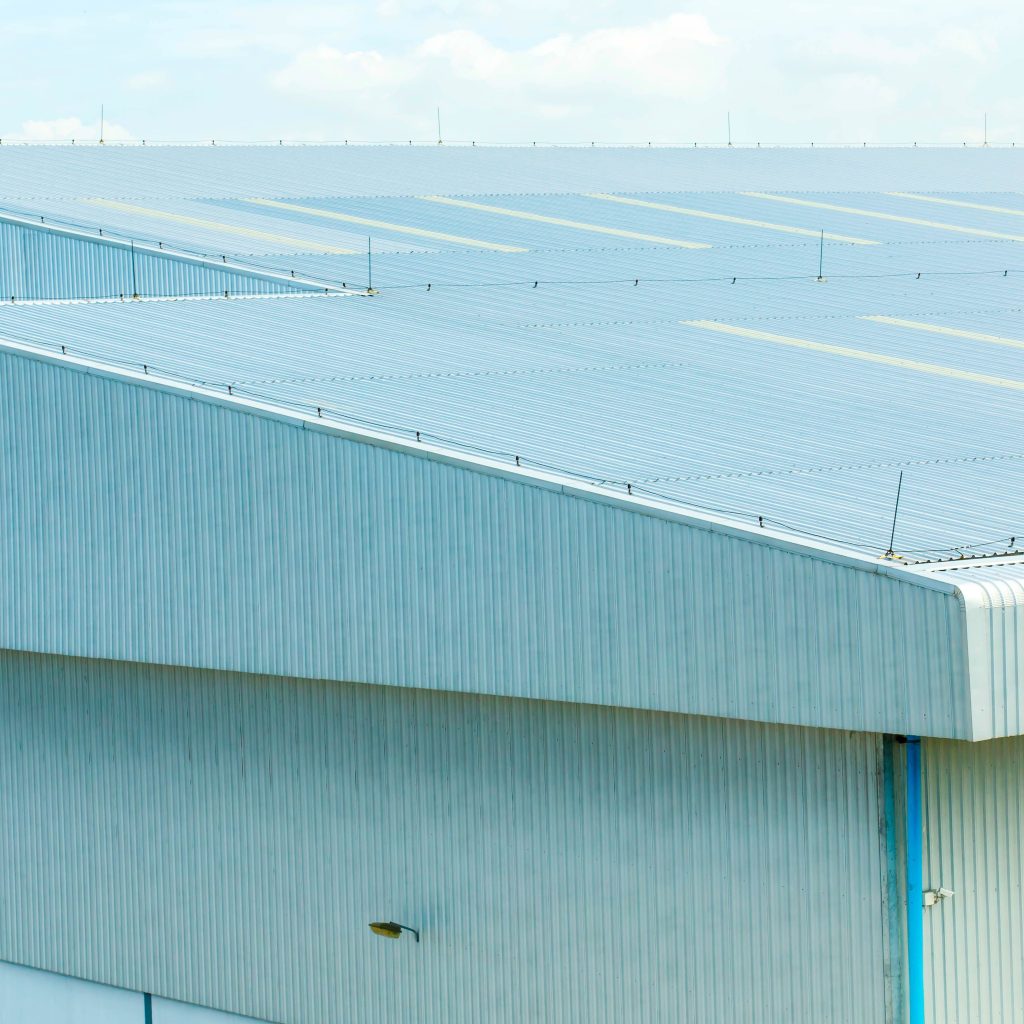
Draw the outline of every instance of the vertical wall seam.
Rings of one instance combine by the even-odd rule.
[[[923,834],[921,804],[921,742],[917,736],[907,736],[905,744],[906,768],[906,832],[907,960],[909,1024],[925,1024],[924,960],[923,947],[923,862],[922,858]]]
[[[882,848],[883,883],[883,923],[885,936],[884,967],[886,978],[886,1021],[890,1024],[904,1024],[906,1011],[903,979],[904,975],[903,932],[900,921],[899,874],[894,767],[894,758],[897,745],[894,736],[882,735],[879,739],[879,776],[880,841]]]

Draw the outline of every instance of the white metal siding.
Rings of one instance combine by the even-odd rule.
[[[16,300],[106,299],[131,298],[136,291],[141,296],[209,296],[298,293],[314,289],[263,274],[241,272],[178,256],[159,253],[147,247],[137,246],[133,254],[125,243],[93,239],[7,221],[0,217],[0,303]]]
[[[1016,737],[973,744],[928,740],[923,751],[925,831],[924,888],[946,887],[957,894],[925,912],[926,1004],[929,1024],[1018,1024],[1024,1016],[1024,739]]]
[[[150,999],[148,1009],[143,993],[108,986],[73,977],[0,961],[0,1020],[7,1024],[264,1024],[256,1019],[155,997]]]
[[[859,1023],[884,1020],[884,916],[877,782],[879,741],[875,736],[582,706],[7,653],[0,656],[0,863],[0,958],[292,1024],[381,1020],[429,1022],[579,1022],[665,1021]],[[369,933],[367,922],[388,917],[422,929],[422,942],[383,940]]]
[[[145,1024],[143,996],[141,994],[0,961],[0,1020],[6,1024]]]
[[[54,653],[628,706],[797,724],[970,737],[971,714],[960,606],[955,595],[776,546],[567,494],[559,490],[339,437],[318,429],[5,353],[0,372],[0,646]]]

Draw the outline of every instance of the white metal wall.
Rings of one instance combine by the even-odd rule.
[[[264,274],[239,272],[198,259],[181,258],[169,253],[160,253],[148,246],[137,246],[133,254],[123,242],[86,238],[58,230],[35,228],[0,218],[0,301],[23,300],[131,298],[135,292],[142,296],[205,296],[271,294],[293,294],[314,289]]]
[[[74,655],[651,708],[786,723],[969,738],[972,722],[962,608],[951,586],[944,591],[788,548],[564,493],[560,485],[546,486],[331,435],[329,427],[254,414],[215,402],[4,352],[0,354],[0,646]]]
[[[1017,1024],[1024,1019],[1024,738],[1017,737],[972,744],[928,740],[923,749],[925,856],[925,887],[954,889],[956,895],[925,912],[926,1002],[929,1024]]]
[[[0,961],[0,1020],[5,1024],[263,1024],[255,1019],[151,996],[147,1009],[144,994],[54,973]]]
[[[0,1020],[5,1024],[145,1024],[142,994],[0,961]]]
[[[813,1024],[884,1020],[885,909],[879,831],[877,736],[564,704],[145,666],[7,652],[0,665],[0,958],[290,1024],[392,1020],[432,1023],[699,1021],[703,1024],[779,1021]],[[422,943],[378,939],[366,923],[388,917],[422,929]]]

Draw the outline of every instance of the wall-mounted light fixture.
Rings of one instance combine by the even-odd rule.
[[[404,930],[414,935],[417,943],[420,941],[420,936],[419,931],[410,927],[394,922],[370,922],[369,927],[375,934],[392,939],[398,939]]]

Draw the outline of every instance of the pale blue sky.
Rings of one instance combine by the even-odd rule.
[[[435,108],[440,105],[446,138],[481,141],[717,142],[726,140],[726,111],[730,111],[735,142],[980,142],[984,112],[988,112],[990,141],[1024,141],[1024,5],[1017,0],[900,0],[860,3],[681,3],[677,0],[505,0],[378,0],[374,2],[143,2],[54,2],[6,14],[0,38],[0,136],[37,138],[96,137],[101,103],[106,105],[108,138],[190,139],[428,139],[436,135]]]

